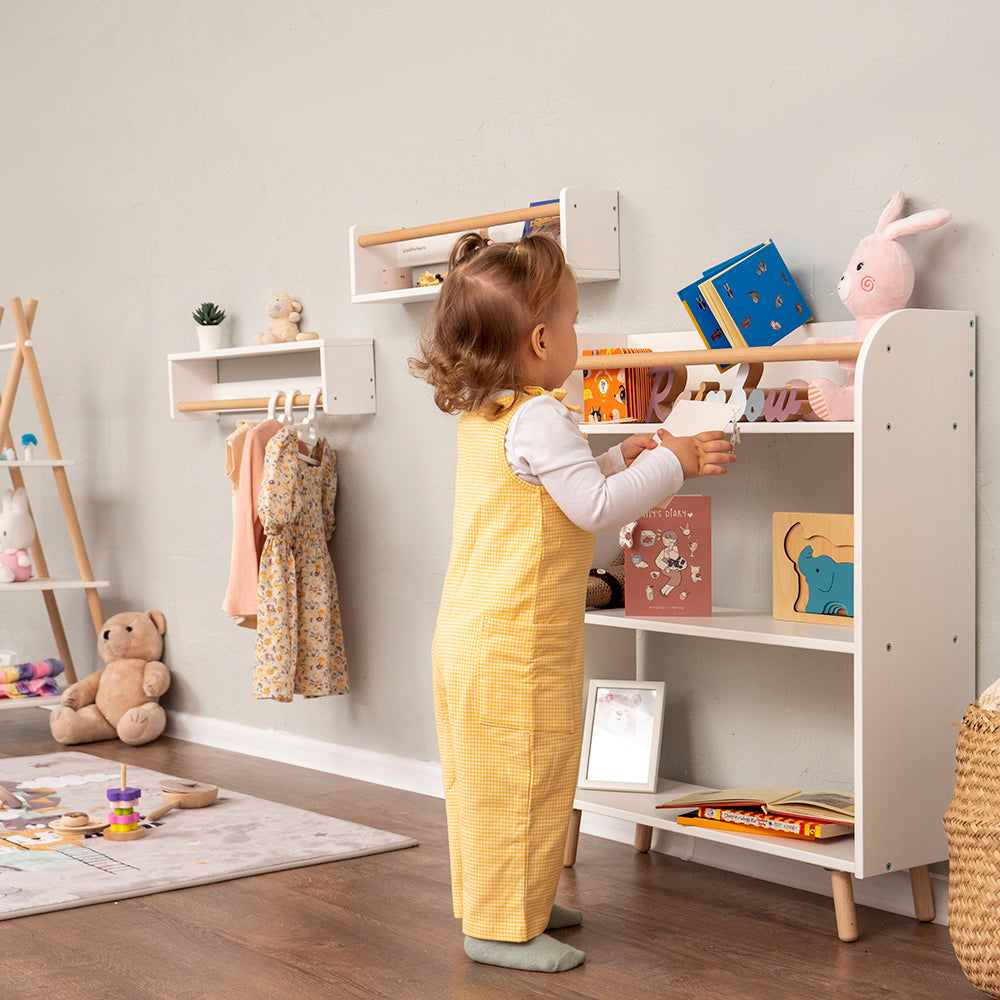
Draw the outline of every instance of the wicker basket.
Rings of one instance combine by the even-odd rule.
[[[991,997],[1000,998],[1000,712],[982,709],[977,701],[969,706],[963,719],[956,747],[956,784],[953,798],[943,819],[949,848],[949,928],[954,950],[964,973],[972,984]]]

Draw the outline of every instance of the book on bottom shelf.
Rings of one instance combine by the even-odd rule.
[[[625,612],[627,616],[703,617],[712,615],[711,558],[711,497],[697,495],[679,495],[649,510],[623,531],[622,536],[625,547]]]
[[[743,809],[709,806],[702,806],[697,811],[680,815],[677,819],[678,824],[684,826],[698,826],[735,832],[788,837],[807,840],[823,840],[852,835],[854,831],[853,824],[828,821],[816,821],[769,813],[759,809]]]
[[[702,791],[679,797],[657,805],[660,809],[678,809],[710,807],[758,809],[765,813],[798,819],[833,822],[850,825],[854,824],[854,796],[849,793],[828,790],[808,792],[786,787],[750,787]]]

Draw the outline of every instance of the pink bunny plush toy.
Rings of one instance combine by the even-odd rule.
[[[951,213],[943,209],[922,211],[903,219],[899,218],[905,198],[903,191],[897,191],[883,211],[872,234],[862,239],[853,253],[837,287],[839,297],[858,322],[854,334],[841,341],[863,341],[876,322],[887,313],[904,308],[913,292],[914,270],[910,256],[898,241],[899,237],[940,227],[951,221]],[[824,378],[815,379],[808,385],[808,398],[813,411],[821,420],[853,420],[855,361],[843,361],[839,364],[849,372],[843,386]],[[811,338],[808,343],[830,343],[831,339]]]
[[[0,513],[0,583],[26,582],[32,578],[32,565],[29,550],[36,537],[34,522],[29,511],[27,495],[22,486],[15,490],[6,490],[3,495]]]

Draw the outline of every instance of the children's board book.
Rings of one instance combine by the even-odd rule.
[[[760,347],[773,345],[812,318],[812,313],[773,241],[769,240],[706,276],[697,287],[729,342],[735,347]]]
[[[651,379],[648,368],[605,368],[587,369],[583,370],[584,392],[584,418],[587,423],[643,420],[648,409],[651,390]],[[614,353],[649,353],[651,348],[608,348],[583,351],[584,355],[604,355]]]
[[[711,564],[711,497],[697,495],[676,495],[664,504],[650,509],[629,528],[623,529],[622,537],[625,548],[625,616],[680,617],[706,617],[712,615]]]
[[[844,823],[807,821],[784,816],[767,814],[759,810],[705,806],[692,813],[683,814],[677,817],[678,824],[684,826],[695,826],[741,833],[759,834],[807,840],[824,840],[853,834],[854,826]]]
[[[529,207],[537,207],[549,205],[554,205],[554,214],[526,221],[523,226],[522,237],[544,232],[558,240],[561,233],[561,219],[559,205],[559,198],[530,202]]]
[[[791,818],[833,822],[850,825],[854,825],[854,798],[852,794],[835,791],[822,791],[804,792],[797,789],[777,787],[751,787],[701,791],[676,798],[655,807],[666,809],[682,809],[707,807],[759,809],[764,812]]]
[[[721,321],[712,309],[700,287],[706,281],[716,274],[726,270],[747,255],[741,254],[721,263],[703,272],[700,278],[683,288],[677,293],[699,334],[707,347],[714,349],[723,349],[739,346],[737,342],[731,340],[724,330]],[[760,244],[748,253],[752,253],[762,248],[765,244]],[[721,372],[726,370],[732,365],[719,365]]]

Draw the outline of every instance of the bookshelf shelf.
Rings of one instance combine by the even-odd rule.
[[[831,841],[813,843],[789,838],[767,837],[751,834],[732,833],[705,828],[683,827],[677,824],[676,816],[686,810],[666,810],[656,808],[657,804],[684,795],[706,789],[702,786],[660,778],[655,793],[639,792],[613,792],[578,788],[575,808],[683,836],[689,836],[845,872],[853,873],[855,865],[855,846],[852,838],[841,838]]]
[[[942,819],[954,789],[954,724],[975,697],[975,391],[975,316],[967,312],[906,309],[885,316],[870,332],[858,356],[853,423],[811,422],[740,424],[741,435],[758,436],[757,450],[747,449],[746,458],[766,462],[771,484],[787,479],[800,507],[774,508],[770,488],[733,497],[713,490],[713,520],[749,526],[739,537],[739,549],[714,546],[713,575],[757,573],[761,607],[770,605],[770,515],[777,509],[831,511],[829,472],[846,462],[853,480],[848,497],[854,516],[855,595],[853,627],[777,621],[767,612],[719,607],[709,619],[628,618],[622,609],[586,612],[587,627],[632,630],[636,636],[636,673],[653,680],[672,636],[726,641],[718,654],[711,648],[703,656],[739,662],[741,645],[779,646],[798,651],[794,668],[804,677],[812,662],[830,668],[822,654],[838,654],[852,677],[853,771],[856,816],[855,837],[819,844],[680,826],[655,803],[697,788],[663,780],[657,795],[577,789],[575,821],[585,810],[637,823],[637,844],[648,848],[653,828],[830,868],[841,940],[857,938],[851,880],[904,869],[910,872],[918,918],[934,918],[927,866],[948,859]],[[583,424],[588,435],[627,435],[656,430],[649,424]],[[927,577],[928,531],[946,564],[933,568],[941,586],[914,584]],[[797,477],[797,462],[813,461],[813,476]],[[933,507],[948,514],[937,518],[921,501],[933,489]],[[763,773],[755,784],[788,784]],[[794,765],[805,775],[817,761],[802,760]],[[567,865],[573,862],[575,829],[567,847]],[[599,664],[588,663],[588,675],[601,676]],[[830,706],[816,704],[817,722]],[[659,634],[655,650],[643,637]]]
[[[715,639],[854,654],[854,629],[849,627],[795,622],[778,621],[769,613],[716,607],[711,618],[700,617],[684,618],[628,617],[622,608],[588,611],[584,619],[587,624],[640,631],[693,636],[706,639]]]

